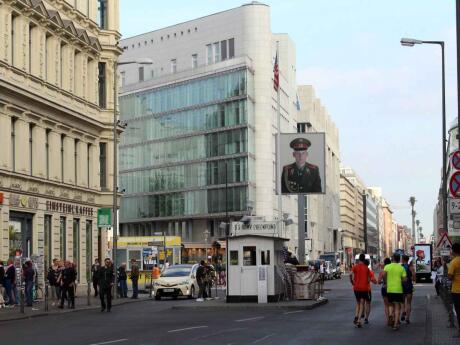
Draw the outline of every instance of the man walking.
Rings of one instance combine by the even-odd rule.
[[[99,287],[100,291],[99,292],[101,303],[101,312],[104,312],[107,307],[107,312],[111,312],[112,302],[112,289],[114,282],[114,277],[115,279],[113,265],[110,259],[106,258],[104,261],[105,265],[100,268],[98,272],[98,277]],[[107,301],[107,305],[106,303],[105,299]]]
[[[199,267],[197,268],[196,275],[196,279],[199,287],[198,298],[195,300],[198,302],[203,302],[204,300],[205,289],[206,269],[204,260],[201,260]]]
[[[400,266],[400,256],[398,253],[394,253],[392,259],[392,263],[385,266],[383,276],[387,290],[387,296],[389,304],[389,316],[388,325],[393,327],[393,330],[398,330],[400,325],[400,320],[401,306],[404,302],[403,287],[403,283],[406,279],[407,275],[405,270],[401,264]]]
[[[133,299],[137,299],[138,297],[138,287],[139,271],[139,267],[136,260],[132,258],[131,263],[131,271],[130,278],[132,281],[132,285],[133,293],[131,298]]]
[[[23,277],[25,284],[25,296],[26,304],[29,308],[33,306],[33,289],[35,273],[32,263],[30,260],[29,260],[25,262],[23,269]]]
[[[127,278],[126,267],[126,263],[122,263],[120,267],[118,269],[118,275],[119,287],[119,296],[122,298],[127,298],[128,289],[127,286]]]
[[[61,284],[61,302],[59,306],[60,309],[63,309],[64,301],[67,297],[68,307],[75,310],[75,284],[77,273],[73,265],[70,261],[65,261],[65,267],[61,274],[60,280]]]
[[[350,277],[350,281],[353,286],[354,293],[356,298],[356,302],[357,302],[355,310],[354,324],[359,328],[362,327],[362,323],[361,318],[364,314],[365,308],[365,302],[368,298],[369,294],[368,287],[370,279],[370,272],[368,267],[365,263],[365,255],[360,253],[358,264],[354,265]]]
[[[16,296],[15,292],[16,278],[16,272],[15,268],[13,264],[13,260],[9,258],[8,263],[8,265],[5,272],[5,279],[4,279],[6,294],[8,298],[8,305],[12,307],[16,304]]]
[[[460,244],[455,242],[452,246],[452,256],[453,258],[448,268],[448,276],[450,280],[451,278],[452,284],[452,288],[451,293],[452,299],[457,317],[458,325],[459,329],[458,333],[453,337],[460,338]]]
[[[47,279],[49,283],[49,288],[51,292],[52,305],[55,306],[57,302],[58,304],[60,299],[58,281],[59,273],[58,258],[57,260],[56,258],[52,260],[52,265],[49,267],[47,275]]]

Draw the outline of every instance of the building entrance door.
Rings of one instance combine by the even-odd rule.
[[[9,256],[14,257],[19,250],[21,252],[23,257],[31,257],[33,250],[33,230],[32,226],[33,214],[18,212],[10,212],[9,223]]]

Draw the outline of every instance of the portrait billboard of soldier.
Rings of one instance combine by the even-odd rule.
[[[295,134],[281,134],[280,146],[281,146],[280,154],[281,168],[281,194],[324,194],[326,189],[325,182],[325,137],[324,133],[297,133]]]

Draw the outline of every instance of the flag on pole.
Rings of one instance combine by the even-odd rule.
[[[273,69],[274,75],[274,87],[275,91],[278,91],[279,87],[279,74],[278,57],[278,52],[277,50],[274,66],[274,71]]]

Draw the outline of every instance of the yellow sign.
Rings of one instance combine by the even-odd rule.
[[[127,236],[125,237],[119,237],[118,241],[117,243],[118,247],[149,247],[149,242],[161,242],[163,246],[164,236],[143,236],[141,237]],[[181,245],[181,237],[177,236],[165,236],[166,240],[166,247],[179,246]]]

